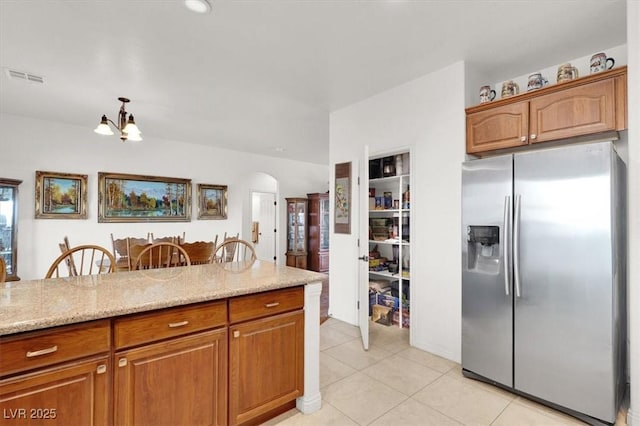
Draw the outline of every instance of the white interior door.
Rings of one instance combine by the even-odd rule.
[[[369,345],[369,266],[368,257],[369,249],[368,238],[369,240],[368,200],[369,195],[368,188],[369,176],[368,161],[369,151],[368,146],[365,146],[363,155],[359,162],[359,167],[357,191],[358,204],[359,242],[358,253],[359,257],[358,264],[359,285],[358,286],[358,320],[364,349],[368,351]]]
[[[259,192],[252,192],[252,240],[257,258],[261,260],[276,262],[276,240],[275,236],[276,232],[276,207],[275,203],[276,197],[275,193]]]

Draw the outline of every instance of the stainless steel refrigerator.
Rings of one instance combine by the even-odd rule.
[[[590,422],[614,423],[625,385],[626,337],[626,170],[611,141],[567,146],[469,161],[462,164],[462,366],[464,375],[487,381],[556,407]]]

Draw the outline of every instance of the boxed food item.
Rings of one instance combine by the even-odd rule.
[[[393,310],[391,307],[383,306],[378,304],[374,304],[372,310],[372,321],[382,324],[387,325],[391,325],[392,322]]]
[[[377,300],[377,304],[389,307],[394,309],[398,309],[400,305],[399,302],[399,298],[397,297],[392,296],[390,291],[389,291],[382,293],[378,294]]]
[[[392,287],[390,287],[390,283],[388,280],[382,279],[376,280],[378,279],[369,279],[369,286],[370,290],[374,290],[377,293],[381,293],[387,291]]]
[[[410,317],[409,310],[407,309],[403,309],[402,314],[402,327],[405,328],[409,328],[410,326]],[[397,309],[393,313],[393,318],[392,323],[395,325],[399,325],[400,317],[400,313]]]
[[[385,191],[383,194],[383,208],[386,209],[391,209],[393,201],[392,192],[388,191]]]

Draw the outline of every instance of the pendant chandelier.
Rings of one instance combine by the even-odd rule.
[[[117,129],[120,134],[120,138],[123,142],[127,140],[134,141],[141,141],[142,139],[140,131],[135,123],[134,118],[132,114],[128,114],[125,108],[126,103],[130,102],[129,98],[119,97],[118,99],[122,104],[118,115],[118,119],[117,123],[110,119],[105,115],[102,116],[100,123],[93,131],[102,135],[113,135],[114,133],[108,123],[110,123]]]

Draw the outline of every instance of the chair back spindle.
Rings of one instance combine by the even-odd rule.
[[[106,249],[100,246],[94,245],[81,245],[68,249],[60,255],[54,261],[47,272],[44,278],[49,278],[65,276],[63,271],[66,270],[67,276],[90,275],[114,272],[115,265],[115,259],[111,253]]]

